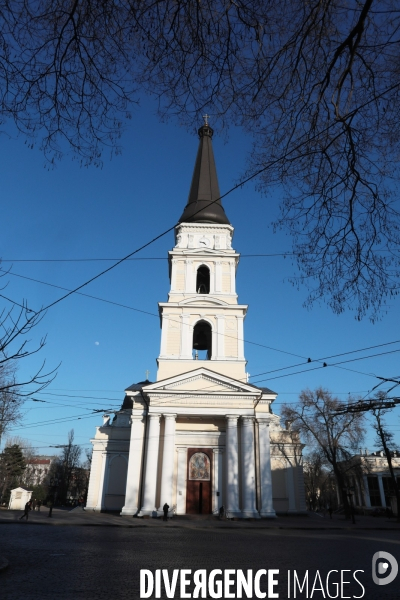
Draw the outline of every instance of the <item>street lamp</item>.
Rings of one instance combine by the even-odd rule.
[[[356,524],[354,515],[353,500],[352,500],[354,493],[354,488],[352,487],[346,487],[342,489],[344,493],[348,499],[349,503],[351,516],[353,525],[354,524]]]

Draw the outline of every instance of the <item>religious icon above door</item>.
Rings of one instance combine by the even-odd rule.
[[[210,481],[210,459],[205,453],[201,452],[197,452],[192,455],[189,461],[189,480],[193,480]]]

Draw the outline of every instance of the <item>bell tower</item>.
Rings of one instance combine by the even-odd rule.
[[[213,131],[205,117],[205,123],[198,131],[200,140],[187,204],[175,230],[175,246],[169,253],[171,287],[167,303],[159,303],[161,323],[161,347],[158,363],[157,381],[194,370],[203,365],[211,370],[242,381],[246,381],[243,333],[243,324],[248,305],[239,305],[236,290],[236,271],[240,255],[232,248],[233,228],[222,206],[212,145]]]

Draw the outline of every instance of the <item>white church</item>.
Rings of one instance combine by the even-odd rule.
[[[187,205],[175,229],[175,246],[169,253],[170,280],[171,284],[167,302],[160,302],[161,342],[156,382],[144,381],[127,387],[122,407],[112,419],[105,414],[93,440],[93,455],[86,510],[101,511],[118,511],[122,514],[141,517],[161,515],[164,503],[170,506],[170,515],[217,514],[222,505],[228,518],[273,518],[278,514],[300,514],[306,511],[300,443],[289,430],[281,427],[279,417],[272,412],[272,405],[278,394],[267,388],[256,387],[248,382],[244,352],[244,321],[248,306],[239,303],[236,291],[236,273],[240,255],[232,248],[233,228],[222,206],[212,146],[213,131],[206,121],[199,131],[199,146]]]

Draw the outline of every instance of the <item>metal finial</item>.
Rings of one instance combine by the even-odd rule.
[[[147,381],[150,373],[150,371],[149,370],[146,370],[145,374],[146,372],[146,379]]]
[[[208,126],[208,123],[209,115],[205,114],[204,116],[203,114],[204,124],[204,125]]]

